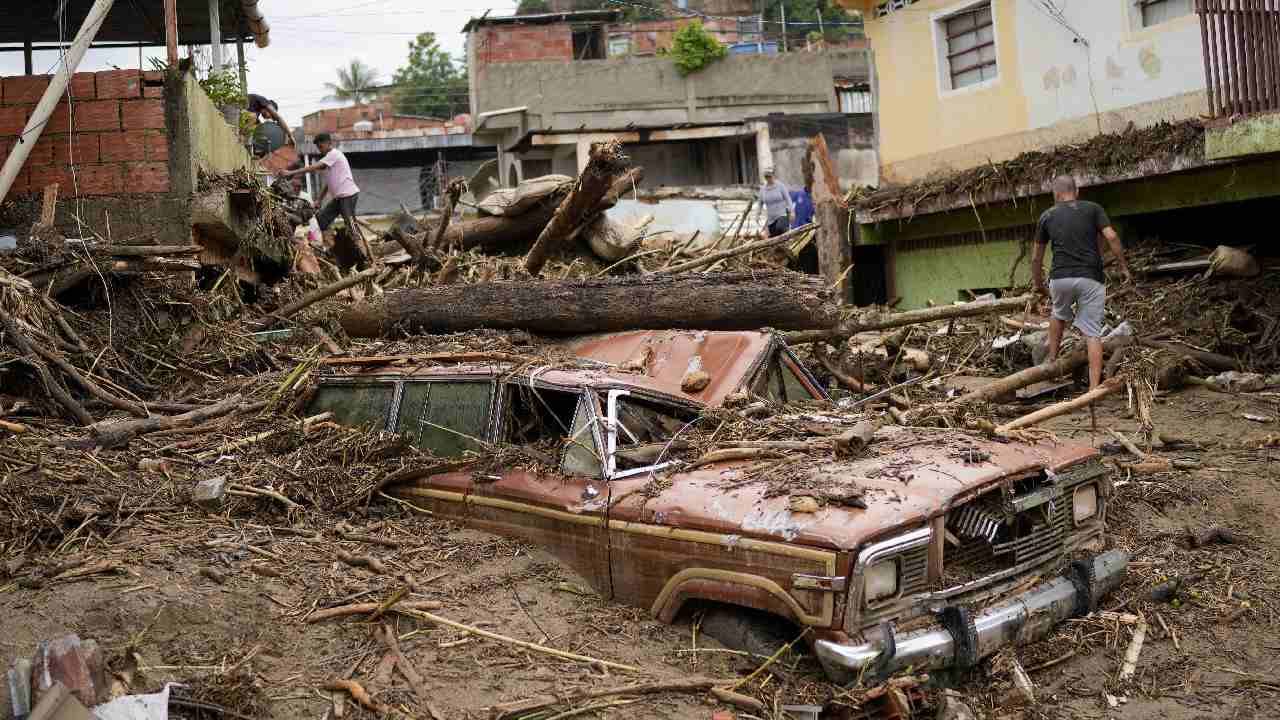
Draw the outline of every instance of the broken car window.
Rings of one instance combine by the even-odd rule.
[[[488,431],[493,385],[488,382],[468,382],[440,381],[436,382],[407,382],[405,386],[399,412],[397,430],[420,449],[427,450],[440,457],[460,456],[465,450],[478,450]]]
[[[566,444],[562,466],[566,474],[599,478],[603,475],[601,455],[593,428],[594,423],[589,409],[589,399],[585,396],[580,396],[577,410],[574,416],[571,433]]]
[[[786,395],[786,402],[796,402],[816,399],[798,375],[796,370],[788,360],[780,356],[779,370]]]
[[[617,414],[618,428],[614,470],[623,471],[647,467],[657,463],[662,452],[672,438],[692,417],[692,413],[633,396],[626,396],[617,399]]]
[[[333,412],[334,420],[339,423],[352,426],[370,426],[378,430],[385,429],[391,404],[394,394],[394,385],[389,383],[380,384],[348,385],[326,385],[320,387],[310,405],[309,414],[317,414],[325,412]]]
[[[568,474],[600,478],[602,474],[601,456],[591,429],[590,416],[581,393],[534,387],[517,383],[510,383],[505,386],[503,418],[503,439],[510,443],[524,445],[548,457],[562,457],[562,470]]]

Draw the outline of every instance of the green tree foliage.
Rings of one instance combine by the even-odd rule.
[[[723,58],[728,54],[727,48],[703,28],[701,22],[695,21],[686,25],[675,33],[670,53],[681,75],[688,75],[705,67],[716,60]]]
[[[859,16],[848,12],[833,0],[768,0],[765,6],[764,18],[774,24],[781,19],[781,9],[784,2],[788,27],[787,35],[789,43],[799,43],[811,33],[818,30],[818,18],[820,12],[823,25],[823,37],[830,42],[839,42],[851,35],[862,33],[859,29],[844,24],[858,22]],[[773,24],[766,24],[770,30],[780,30],[780,26]]]
[[[408,63],[394,73],[396,111],[404,114],[437,117],[451,117],[459,111],[466,111],[468,107],[468,83],[465,69],[459,69],[448,55],[438,44],[434,33],[425,32],[418,35],[409,45]]]
[[[515,13],[519,15],[547,13],[551,12],[551,8],[546,0],[521,0]]]
[[[375,88],[378,82],[378,72],[358,59],[353,59],[345,67],[337,68],[338,82],[324,84],[331,93],[324,99],[357,104],[362,104],[377,97]]]

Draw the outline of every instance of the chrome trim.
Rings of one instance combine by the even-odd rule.
[[[1112,550],[1085,561],[1091,580],[1082,587],[1069,576],[1060,576],[976,614],[973,619],[974,637],[979,658],[988,656],[1004,646],[1030,642],[1044,637],[1060,622],[1074,616],[1078,607],[1094,607],[1098,598],[1117,588],[1126,573],[1129,556],[1121,550]],[[954,665],[957,641],[950,631],[938,624],[919,630],[889,638],[879,637],[866,642],[843,644],[827,640],[817,640],[815,651],[829,678],[843,685],[871,674],[888,674],[911,666],[915,672]],[[1081,593],[1087,594],[1087,603],[1081,603]]]
[[[846,612],[846,627],[853,627],[848,621],[859,616],[862,609],[864,592],[864,575],[867,568],[880,561],[894,557],[905,551],[930,544],[933,529],[927,525],[916,530],[868,545],[859,553],[851,575],[852,582]],[[898,585],[901,592],[901,576]],[[899,564],[899,577],[901,574],[901,565]]]
[[[840,592],[846,590],[848,586],[847,578],[838,576],[822,576],[797,573],[792,575],[790,586],[794,589],[810,590],[824,592]]]

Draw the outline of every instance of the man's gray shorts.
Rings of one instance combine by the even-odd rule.
[[[1050,280],[1049,286],[1052,303],[1052,317],[1063,322],[1072,322],[1087,338],[1096,338],[1101,336],[1103,327],[1106,291],[1104,284],[1089,278],[1062,278]]]

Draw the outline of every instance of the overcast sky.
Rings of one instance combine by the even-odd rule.
[[[357,57],[377,70],[381,79],[389,82],[395,69],[407,60],[409,43],[419,32],[432,31],[446,51],[460,61],[464,54],[464,37],[460,30],[471,16],[479,16],[489,9],[493,15],[512,14],[517,0],[263,0],[260,5],[270,25],[271,46],[262,50],[247,44],[249,90],[276,100],[284,117],[292,123],[300,123],[303,115],[335,103],[326,103],[324,83],[335,80],[336,68]],[[148,56],[164,57],[164,48],[148,48],[140,61],[138,50],[90,50],[80,67],[81,71],[110,69],[114,67],[151,69]],[[0,75],[19,75],[23,73],[22,53],[0,53]],[[57,52],[36,52],[35,73],[49,72],[57,63]],[[225,56],[235,60],[234,45],[229,45]]]

